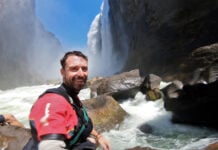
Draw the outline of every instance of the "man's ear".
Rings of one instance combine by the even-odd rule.
[[[64,74],[64,69],[62,67],[60,70],[61,75],[63,76]]]

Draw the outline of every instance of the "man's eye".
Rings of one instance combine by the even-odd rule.
[[[85,72],[89,69],[87,67],[83,67],[82,70],[83,71]]]
[[[75,67],[74,67],[69,69],[72,71],[75,72],[79,69]]]

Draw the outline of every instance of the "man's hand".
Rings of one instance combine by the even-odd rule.
[[[110,150],[110,145],[108,141],[101,135],[98,135],[97,140],[98,144],[104,149],[102,150]]]
[[[95,130],[93,129],[91,133],[90,137],[94,137],[94,139],[95,139],[97,144],[100,144],[98,145],[104,149],[102,150],[110,150],[111,149],[110,146],[109,142],[100,134]]]

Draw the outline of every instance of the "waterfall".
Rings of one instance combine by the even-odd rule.
[[[104,0],[101,6],[101,13],[97,14],[90,27],[90,29],[87,36],[88,38],[87,47],[87,51],[89,58],[89,65],[90,75],[91,77],[100,76],[107,76],[112,75],[120,71],[122,67],[121,58],[117,60],[117,56],[113,53],[115,52],[112,40],[112,35],[109,16],[109,7],[108,0]]]

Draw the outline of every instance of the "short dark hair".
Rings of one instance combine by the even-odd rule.
[[[65,69],[66,63],[66,59],[69,57],[67,56],[73,55],[78,56],[83,58],[87,61],[88,61],[88,57],[80,51],[68,51],[70,52],[66,52],[62,59],[61,58],[60,63],[63,69],[64,67]]]

